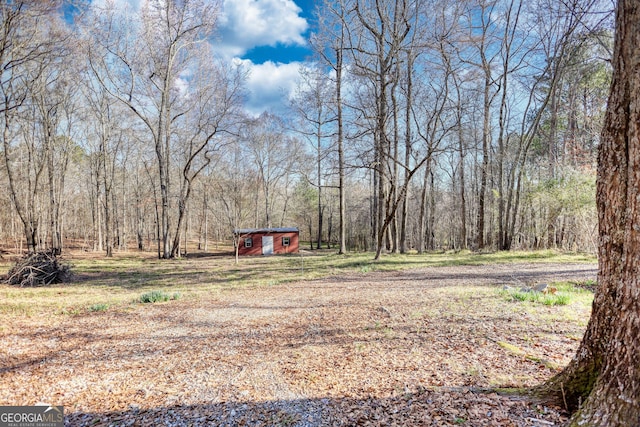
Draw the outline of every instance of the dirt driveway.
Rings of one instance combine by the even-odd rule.
[[[498,265],[434,268],[397,272],[374,272],[300,283],[229,290],[212,295],[73,316],[34,316],[14,319],[0,330],[0,405],[19,405],[43,402],[64,406],[68,425],[329,426],[371,425],[426,426],[458,425],[471,426],[558,426],[565,418],[560,408],[545,407],[519,397],[479,391],[491,387],[528,387],[545,380],[570,360],[581,338],[590,312],[584,305],[549,306],[508,301],[499,291],[505,283],[516,286],[553,281],[596,279],[595,264],[508,264]]]

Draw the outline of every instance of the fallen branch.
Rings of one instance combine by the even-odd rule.
[[[52,252],[43,252],[29,254],[17,261],[7,274],[5,282],[11,285],[25,287],[46,286],[67,281],[70,276],[70,271],[69,266],[60,264],[56,255]]]

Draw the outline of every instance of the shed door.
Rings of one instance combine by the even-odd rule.
[[[265,255],[269,255],[273,254],[274,249],[273,236],[262,236],[262,254]]]

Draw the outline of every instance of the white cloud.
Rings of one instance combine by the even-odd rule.
[[[299,15],[302,11],[293,0],[224,0],[223,12],[218,21],[219,26],[218,33],[222,40],[211,41],[217,54],[237,65],[242,64],[249,72],[247,83],[248,97],[246,107],[248,113],[258,115],[265,111],[282,112],[299,79],[300,62],[278,63],[270,61],[260,64],[255,64],[249,60],[239,58],[254,47],[263,46],[291,45],[306,46],[304,34],[308,27],[307,21]],[[114,5],[118,10],[137,12],[148,0],[92,0],[93,6]],[[188,88],[188,76],[180,75],[175,82],[180,93],[185,94]]]
[[[246,106],[249,113],[258,115],[265,111],[280,112],[287,103],[289,98],[299,79],[299,69],[302,64],[295,62],[285,64],[268,61],[261,64],[254,64],[248,60],[242,60],[242,64],[250,70],[247,85],[249,96]]]
[[[182,70],[178,76],[174,80],[174,87],[182,98],[189,99],[191,95],[190,92],[191,87],[191,83],[194,77],[194,70],[190,68],[185,68],[187,69]]]
[[[302,9],[292,0],[223,0],[223,6],[218,22],[218,35],[222,38],[217,45],[219,53],[228,58],[236,56],[241,56],[249,50],[257,46],[296,45],[303,46],[307,44],[304,35],[309,25],[305,18],[300,16]],[[122,11],[139,11],[142,4],[146,4],[150,0],[91,0],[92,7],[104,7],[108,5]]]
[[[287,45],[306,45],[303,35],[308,27],[307,21],[299,15],[302,10],[297,6],[293,0],[224,0],[223,12],[220,21],[223,46],[228,56],[240,56],[252,48],[258,46],[275,46],[280,43]]]

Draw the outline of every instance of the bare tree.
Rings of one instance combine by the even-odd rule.
[[[296,131],[313,144],[315,150],[316,166],[315,170],[316,178],[314,185],[317,189],[317,249],[321,248],[323,232],[323,215],[324,211],[323,198],[323,188],[327,188],[326,178],[331,171],[326,171],[326,160],[331,153],[331,148],[326,141],[334,136],[333,126],[336,120],[335,112],[333,108],[333,94],[335,90],[332,83],[324,73],[318,69],[301,69],[301,82],[292,101],[292,107],[301,120],[301,126],[296,126]]]
[[[467,210],[466,165],[465,161],[467,152],[465,130],[465,104],[467,104],[467,100],[463,98],[463,92],[462,88],[463,84],[459,71],[454,68],[451,76],[455,94],[456,133],[457,141],[457,149],[459,158],[458,165],[459,186],[458,188],[460,199],[460,226],[459,233],[460,249],[468,249],[468,233]]]
[[[263,220],[258,222],[269,228],[273,227],[275,205],[278,185],[284,180],[288,174],[293,173],[300,149],[300,141],[286,133],[286,127],[278,116],[267,113],[264,113],[249,125],[246,137],[251,158],[257,171],[257,177],[261,186],[264,199],[264,213]]]
[[[443,144],[456,123],[451,123],[447,117],[450,110],[449,89],[451,77],[451,70],[449,62],[449,55],[445,50],[441,50],[443,62],[441,66],[442,75],[434,79],[427,89],[416,95],[416,102],[413,108],[413,113],[416,124],[416,132],[422,142],[420,153],[421,160],[419,165],[424,165],[424,175],[421,192],[418,222],[419,226],[418,233],[418,252],[422,253],[427,249],[434,249],[434,228],[433,224],[435,216],[434,189],[434,176],[435,156],[445,150]]]
[[[413,4],[406,2],[396,2],[377,0],[371,2],[356,0],[353,5],[354,20],[359,25],[351,30],[348,49],[355,67],[353,72],[361,76],[369,85],[373,99],[368,100],[372,105],[374,113],[372,118],[373,156],[372,165],[375,185],[374,206],[374,240],[376,244],[376,260],[382,252],[389,227],[396,217],[397,203],[393,203],[407,190],[398,191],[395,171],[398,164],[398,151],[393,149],[398,140],[389,133],[389,123],[395,111],[390,111],[391,92],[397,81],[397,70],[402,52],[412,28],[411,17],[416,11]]]
[[[172,249],[171,227],[172,195],[171,178],[174,125],[191,107],[182,95],[180,85],[184,84],[194,57],[196,49],[206,43],[214,28],[219,5],[201,0],[154,0],[144,4],[139,13],[135,13],[96,8],[87,23],[88,38],[90,42],[88,58],[95,77],[110,93],[130,109],[148,130],[157,159],[160,206],[159,223],[163,258],[169,258],[175,255]]]
[[[238,133],[239,125],[244,122],[244,116],[240,108],[244,73],[241,68],[233,65],[226,65],[203,53],[194,67],[195,69],[188,85],[184,90],[183,96],[187,102],[192,104],[182,116],[175,121],[176,132],[179,136],[178,152],[182,153],[180,184],[178,195],[178,217],[170,257],[179,257],[180,239],[181,231],[194,181],[203,170],[209,166],[222,147],[231,143],[230,135]]]
[[[467,41],[472,53],[461,53],[461,58],[466,62],[477,69],[482,83],[480,90],[482,103],[482,145],[481,152],[482,158],[479,170],[480,176],[480,182],[477,199],[477,223],[475,247],[479,249],[483,249],[486,243],[485,233],[487,186],[490,170],[492,135],[492,105],[500,90],[498,82],[501,77],[494,72],[494,65],[499,58],[501,49],[499,49],[501,36],[498,32],[498,27],[494,22],[496,10],[499,6],[496,0],[477,0],[470,3],[466,14]]]
[[[537,6],[539,29],[535,31],[528,29],[538,37],[527,52],[527,57],[534,56],[541,51],[545,59],[536,75],[521,79],[529,81],[527,98],[522,116],[519,120],[519,128],[511,137],[507,136],[504,141],[511,144],[512,156],[511,165],[506,172],[505,187],[500,196],[504,200],[502,220],[503,221],[500,247],[505,250],[510,249],[516,232],[516,226],[520,212],[523,182],[527,172],[527,163],[532,145],[539,135],[540,126],[549,106],[553,103],[553,97],[567,65],[567,53],[577,30],[582,27],[584,21],[597,5],[597,1],[574,1],[566,3],[547,3],[547,0],[543,0],[542,4]],[[556,19],[549,20],[547,10],[553,10]],[[503,156],[507,148],[502,146]],[[528,57],[520,60],[527,63]],[[540,91],[545,85],[547,90]],[[545,10],[543,15],[540,10]]]
[[[238,138],[232,144],[224,148],[225,152],[221,157],[218,168],[216,168],[217,173],[213,176],[208,176],[204,179],[212,182],[212,186],[216,189],[217,196],[216,200],[219,205],[220,216],[225,218],[225,225],[234,231],[233,240],[236,258],[238,263],[239,237],[234,230],[245,227],[251,216],[252,194],[256,194],[259,190],[255,184],[257,182],[256,173],[253,168],[247,167],[247,151]]]
[[[344,112],[343,88],[344,60],[348,33],[346,20],[349,14],[343,1],[339,1],[334,4],[330,1],[326,1],[317,11],[319,20],[318,31],[311,39],[312,45],[318,56],[322,59],[322,63],[327,65],[335,73],[334,96],[336,132],[335,131],[338,160],[339,221],[339,246],[338,253],[343,254],[347,252],[346,241],[346,190],[345,185]]]
[[[85,138],[88,143],[93,145],[89,154],[91,158],[92,186],[95,195],[94,200],[95,204],[94,223],[96,250],[103,250],[103,244],[107,257],[113,256],[114,242],[113,220],[114,216],[113,201],[113,192],[118,159],[125,143],[131,143],[131,137],[126,135],[127,132],[131,133],[131,119],[124,114],[126,110],[100,85],[89,75],[84,81],[83,92],[84,92],[86,124],[85,129],[86,134]],[[104,239],[101,237],[104,229]]]
[[[54,29],[58,43],[53,55],[47,63],[41,62],[31,86],[30,99],[36,113],[40,140],[47,172],[49,239],[51,252],[61,254],[63,247],[63,238],[62,207],[64,203],[66,177],[71,156],[76,146],[76,132],[79,107],[79,95],[78,86],[74,81],[78,73],[77,48],[70,34],[59,21]]]
[[[61,41],[58,32],[61,28],[56,13],[59,1],[17,1],[15,2],[3,2],[0,6],[1,19],[0,48],[0,111],[2,115],[3,127],[2,137],[4,164],[6,170],[11,198],[23,226],[29,252],[36,252],[38,244],[38,230],[40,222],[37,201],[38,195],[42,190],[42,175],[47,165],[47,158],[39,148],[43,134],[36,123],[38,119],[37,110],[33,102],[38,88],[47,73],[53,72],[51,68],[55,60],[58,45]],[[18,169],[15,163],[21,155],[25,161]],[[47,128],[43,136],[55,138],[49,131],[54,131]],[[56,233],[60,232],[57,224],[53,224]],[[19,147],[24,147],[27,151],[21,154]],[[50,138],[45,144],[52,142]]]

